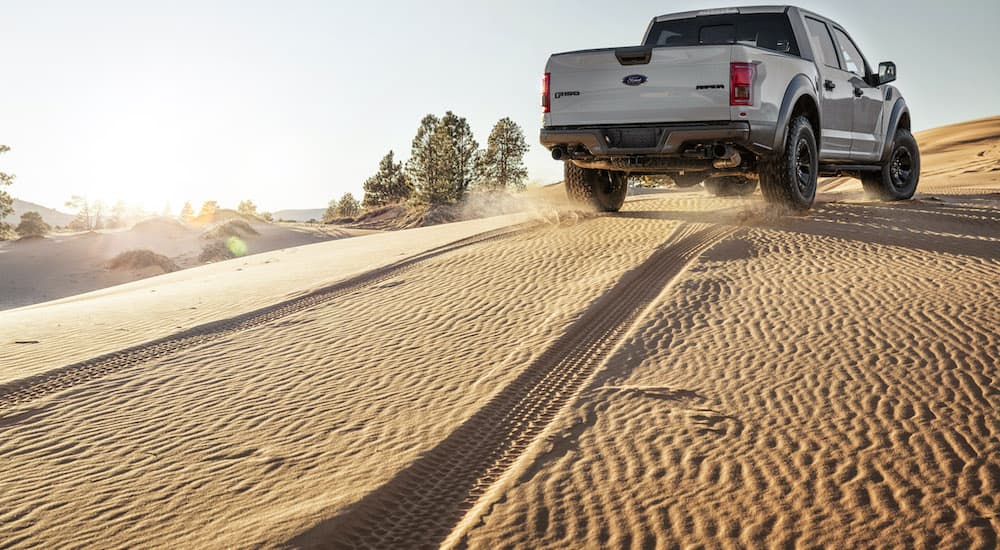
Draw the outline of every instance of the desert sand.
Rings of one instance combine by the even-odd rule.
[[[11,547],[512,547],[997,547],[1000,477],[1000,118],[933,130],[918,137],[924,151],[922,183],[913,201],[883,204],[863,197],[855,181],[826,181],[813,212],[791,216],[771,211],[759,197],[715,199],[690,189],[631,198],[619,215],[597,215],[551,202],[522,214],[311,244],[203,266],[0,313],[0,545]]]
[[[183,224],[173,219],[153,218],[127,229],[69,233],[55,233],[43,238],[0,242],[0,310],[30,305],[135,281],[164,273],[164,269],[156,265],[130,269],[109,269],[109,261],[119,254],[131,250],[147,250],[166,257],[180,270],[204,264],[199,258],[200,251],[212,241],[205,238],[206,233],[226,222],[195,224]],[[314,224],[285,223],[271,224],[246,218],[255,234],[242,235],[247,255],[371,233],[367,231]]]

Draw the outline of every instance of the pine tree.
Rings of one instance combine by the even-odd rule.
[[[238,205],[237,210],[240,214],[247,216],[257,216],[257,208],[253,201],[248,199],[248,200],[241,201]]]
[[[15,177],[14,175],[0,171],[0,240],[6,238],[10,231],[10,225],[3,220],[13,212],[13,199],[11,195],[2,189],[13,184]],[[5,153],[11,149],[5,145],[0,145],[0,154]]]
[[[47,234],[52,228],[43,219],[39,213],[35,211],[29,211],[21,215],[20,222],[15,231],[19,236],[24,237],[41,236]]]
[[[477,160],[479,152],[479,145],[474,138],[470,126],[465,118],[458,116],[448,110],[439,123],[446,129],[449,143],[443,150],[447,160],[445,164],[447,175],[454,189],[454,200],[460,200],[475,181],[477,170]]]
[[[111,210],[112,216],[108,223],[108,227],[118,228],[128,226],[128,206],[124,201],[120,200],[115,203]]]
[[[422,202],[433,205],[451,203],[459,199],[453,170],[455,163],[455,158],[453,144],[449,130],[445,125],[439,124],[431,135],[428,144],[428,150],[434,152],[428,158],[428,177],[417,187],[417,195]]]
[[[93,229],[105,229],[106,227],[103,217],[104,212],[105,208],[103,201],[97,200],[92,204],[91,209],[94,215]]]
[[[69,223],[68,228],[75,230],[91,230],[93,227],[91,223],[91,208],[86,196],[74,195],[65,204],[66,207],[73,209],[77,211],[76,217]]]
[[[493,128],[488,139],[487,148],[482,156],[480,165],[481,183],[483,188],[494,191],[503,189],[519,191],[524,189],[528,173],[523,163],[523,158],[528,149],[522,128],[509,118],[505,117],[499,120]]]
[[[333,220],[339,217],[338,205],[339,206],[337,199],[332,199],[328,204],[328,206],[323,216],[323,222],[328,223]]]
[[[423,195],[423,188],[431,181],[437,179],[437,172],[439,165],[436,152],[431,146],[431,140],[439,124],[439,120],[434,114],[428,114],[422,119],[415,136],[412,141],[410,157],[406,164],[406,173],[418,192]]]
[[[194,219],[194,211],[192,206],[190,202],[186,201],[180,213],[180,218],[182,221],[189,222]]]
[[[416,195],[420,200],[432,204],[450,203],[461,199],[477,178],[477,160],[480,153],[467,120],[449,111],[440,119],[433,115],[426,115],[423,120],[412,143],[411,156],[406,169],[415,188]]]
[[[211,218],[215,213],[218,208],[218,203],[213,200],[204,202],[198,215],[198,218]]]
[[[348,192],[343,195],[337,205],[337,212],[340,217],[356,217],[360,212],[360,204],[356,198],[354,197],[352,193]]]
[[[391,149],[380,162],[378,172],[364,182],[364,193],[363,202],[365,208],[379,207],[384,205],[402,202],[410,198],[413,192],[413,187],[401,163],[394,162],[394,153]]]

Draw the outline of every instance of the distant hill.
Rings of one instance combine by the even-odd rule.
[[[284,220],[304,222],[311,219],[322,220],[325,211],[324,207],[320,209],[292,209],[276,211],[272,213],[274,220]]]
[[[65,213],[34,203],[14,198],[13,203],[14,212],[5,220],[15,226],[18,223],[22,214],[29,211],[37,211],[47,223],[53,226],[65,226],[76,217],[70,214]]]

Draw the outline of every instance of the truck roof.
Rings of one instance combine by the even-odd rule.
[[[735,14],[781,13],[795,10],[808,15],[831,22],[828,18],[793,5],[770,5],[768,6],[748,6],[724,8],[708,9],[675,13],[662,15],[654,18],[654,22],[658,22],[671,20],[692,18],[700,16]]]

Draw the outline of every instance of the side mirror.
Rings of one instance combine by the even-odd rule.
[[[892,62],[881,62],[879,65],[877,80],[878,85],[886,84],[896,80],[896,65]]]

